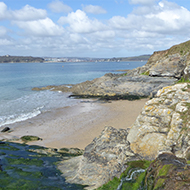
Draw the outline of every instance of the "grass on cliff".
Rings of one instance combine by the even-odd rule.
[[[190,83],[190,80],[188,79],[184,79],[186,78],[181,77],[181,79],[176,82],[179,83]]]
[[[187,54],[189,51],[190,53],[190,41],[189,41],[176,45],[172,46],[168,51],[168,55],[170,55],[178,53],[183,56]]]
[[[115,178],[97,189],[98,190],[116,190],[118,187],[121,181],[121,179],[123,179],[130,176],[132,172],[138,169],[144,169],[148,168],[152,161],[144,160],[138,160],[136,161],[132,161],[127,163],[128,166],[126,170],[121,174],[120,178],[115,177]],[[127,189],[134,190],[138,190],[143,184],[144,179],[145,175],[146,172],[142,172],[144,173],[139,173],[136,175],[134,177],[131,181],[125,182],[123,184],[121,190],[125,190]]]

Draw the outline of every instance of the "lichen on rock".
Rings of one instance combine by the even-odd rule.
[[[184,157],[186,150],[190,144],[190,134],[189,136],[190,128],[189,116],[190,104],[190,93],[189,88],[190,88],[188,83],[184,83],[180,84],[177,84],[173,86],[165,87],[157,92],[157,96],[146,103],[140,114],[129,132],[128,139],[131,144],[131,149],[136,153],[138,152],[140,155],[148,159],[154,159],[159,153],[164,151],[168,152],[172,152],[180,157]]]

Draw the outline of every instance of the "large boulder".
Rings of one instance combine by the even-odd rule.
[[[67,182],[81,184],[85,185],[89,185],[88,189],[95,189],[100,186],[111,180],[116,176],[119,177],[124,170],[128,167],[124,164],[129,161],[141,159],[141,157],[131,151],[129,141],[128,143],[127,138],[128,130],[122,129],[118,130],[112,127],[105,127],[100,136],[94,139],[91,144],[88,145],[85,149],[83,156],[78,157],[65,161],[61,162],[59,165],[59,169],[63,172],[63,176],[66,178]]]
[[[150,100],[146,103],[140,114],[137,118],[134,124],[130,130],[127,138],[131,144],[130,147],[134,152],[139,154],[143,157],[147,159],[155,159],[157,155],[161,152],[166,151],[175,153],[179,157],[185,157],[189,154],[190,144],[190,83],[182,83],[171,86],[165,87],[157,92],[157,97]]]

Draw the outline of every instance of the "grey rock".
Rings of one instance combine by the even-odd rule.
[[[76,183],[85,185],[89,185],[88,189],[95,189],[100,186],[112,179],[116,176],[119,177],[121,173],[128,167],[124,164],[128,161],[142,159],[138,154],[134,154],[134,152],[130,150],[130,145],[127,139],[128,130],[122,129],[118,130],[112,127],[105,127],[100,136],[94,139],[91,144],[88,145],[85,149],[83,156],[76,157],[69,160],[63,162],[58,165],[59,169],[63,172],[63,176],[65,177],[68,182]]]
[[[181,56],[178,54],[174,54],[172,55],[168,55],[170,56],[163,57],[152,66],[149,70],[149,75],[151,76],[168,77],[174,77],[180,79],[186,66],[186,56]]]

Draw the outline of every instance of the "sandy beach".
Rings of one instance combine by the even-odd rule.
[[[95,101],[96,100],[83,100],[76,106],[66,107],[47,112],[39,115],[31,119],[13,124],[7,126],[11,128],[11,132],[7,133],[0,133],[0,140],[5,139],[16,139],[21,137],[25,135],[32,135],[37,136],[44,139],[40,141],[30,142],[30,144],[44,146],[54,148],[61,148],[66,147],[68,148],[75,147],[83,149],[96,137],[98,137],[105,126],[112,126],[116,128],[130,128],[135,121],[137,117],[144,105],[147,99],[142,99],[140,100],[131,101],[125,100],[113,101],[108,103]]]

